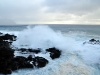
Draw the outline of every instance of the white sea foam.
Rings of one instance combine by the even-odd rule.
[[[27,69],[27,72],[26,69],[19,70],[12,73],[12,75],[99,75],[99,70],[96,66],[96,64],[100,64],[100,45],[95,45],[87,44],[83,45],[84,40],[90,39],[91,38],[86,36],[90,36],[85,33],[84,32],[80,34],[79,32],[70,32],[62,34],[62,32],[57,32],[50,28],[51,27],[45,26],[36,26],[34,27],[29,27],[26,29],[22,31],[18,32],[16,34],[18,38],[17,39],[13,44],[15,47],[35,48],[40,48],[44,51],[46,48],[55,47],[61,50],[62,50],[62,54],[60,58],[53,60],[51,60],[50,56],[49,58],[49,54],[38,54],[36,55],[42,56],[49,60],[49,64],[46,67],[38,69]],[[17,52],[16,55],[18,54]]]

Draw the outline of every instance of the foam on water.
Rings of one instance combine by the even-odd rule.
[[[57,33],[52,30],[52,29],[47,26],[36,26],[32,28],[28,27],[28,29],[26,29],[19,33],[18,38],[19,39],[15,42],[13,43],[19,46],[18,47],[22,45],[26,45],[33,48],[45,48],[57,46],[59,44],[63,44],[63,42],[66,42],[64,37],[63,37],[61,33]]]
[[[37,69],[23,69],[13,72],[12,75],[99,75],[99,73],[100,69],[98,68],[97,64],[100,64],[100,45],[92,45],[87,44],[83,45],[84,40],[90,39],[89,34],[87,35],[85,32],[81,33],[81,38],[78,31],[78,33],[76,32],[71,33],[69,32],[63,34],[63,33],[59,31],[59,32],[54,31],[54,30],[47,26],[35,26],[33,27],[29,27],[26,29],[16,34],[18,38],[16,39],[18,40],[13,43],[14,46],[20,48],[20,47],[31,48],[41,48],[43,52],[46,48],[55,47],[61,50],[62,50],[62,54],[60,58],[53,60],[51,60],[50,56],[49,58],[49,54],[38,54],[36,55],[42,56],[49,60],[49,64],[47,64],[47,66],[43,68]]]
[[[16,74],[23,75],[21,74],[28,75],[35,75],[33,74],[37,75],[41,75],[39,74],[44,75],[96,75],[94,73],[94,69],[92,67],[88,66],[85,64],[79,59],[78,59],[76,55],[72,55],[70,56],[67,58],[68,57],[64,58],[66,57],[62,57],[59,59],[57,59],[53,61],[51,60],[50,62],[46,67],[38,69],[25,69],[27,70],[23,69],[18,71],[13,72],[13,75],[18,75]]]
[[[59,72],[54,71],[55,75],[93,75],[92,69],[94,69],[84,64],[84,62],[81,62],[83,61],[79,59],[75,56],[77,55],[71,55],[68,59],[68,60],[63,61],[65,62],[60,63],[60,67],[58,71]]]

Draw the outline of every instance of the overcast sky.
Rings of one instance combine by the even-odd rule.
[[[100,0],[0,0],[0,24],[5,24],[3,25],[8,24],[100,24]]]

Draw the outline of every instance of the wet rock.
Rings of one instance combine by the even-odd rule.
[[[5,35],[0,36],[0,39],[5,40],[16,41],[17,36],[8,34],[3,34]]]
[[[30,54],[27,58],[22,56],[18,56],[14,58],[14,61],[16,61],[18,65],[18,68],[34,68],[34,66],[38,68],[45,67],[48,62],[48,60],[42,57],[36,56],[38,57],[32,58],[32,56]],[[32,63],[31,64],[31,62],[32,62]]]
[[[31,63],[27,61],[25,64],[24,68],[34,68],[33,64],[31,64]]]
[[[9,74],[11,74],[12,73],[11,66],[9,66],[9,64],[12,60],[14,57],[14,49],[11,48],[10,45],[11,47],[11,42],[7,41],[9,40],[13,40],[12,41],[15,39],[11,38],[15,35],[4,34],[0,34],[0,73]]]
[[[11,74],[12,72],[12,70],[11,69],[7,69],[2,73],[5,74]]]
[[[6,75],[6,74],[10,74],[13,72],[11,71],[17,70],[23,68],[32,68],[37,67],[38,68],[45,67],[48,62],[48,60],[42,57],[38,57],[38,56],[33,58],[32,55],[29,55],[27,58],[22,56],[16,56],[15,58],[14,53],[15,50],[11,48],[11,46],[12,42],[16,40],[16,36],[15,35],[5,34],[0,33],[0,73],[2,73]],[[41,49],[37,48],[39,49],[31,49],[21,48],[20,51],[22,52],[26,52],[24,51],[28,52],[32,52],[37,54],[37,53],[41,52]],[[57,56],[58,53],[53,51],[52,53],[54,53],[53,56],[52,54],[49,55],[52,55],[51,57],[54,58]],[[55,54],[56,54],[56,56],[54,55]]]
[[[46,49],[47,52],[50,52],[50,56],[52,59],[59,58],[61,54],[61,51],[54,47],[52,48]]]
[[[27,59],[25,57],[21,56],[16,56],[13,60],[17,62],[19,67],[19,68],[23,68],[25,65],[25,63]]]
[[[22,54],[28,54],[28,49],[24,48],[20,48],[19,51],[21,51]]]
[[[95,39],[91,39],[91,40],[88,41],[90,42],[96,42],[96,40]]]
[[[33,60],[32,55],[29,55],[27,58],[27,60],[32,61]]]
[[[95,39],[90,39],[90,40],[83,43],[83,44],[87,44],[85,43],[89,44],[96,45],[94,44],[100,45],[100,41]]]
[[[37,54],[41,52],[41,49],[39,48],[37,49],[28,49],[29,52],[32,52]]]
[[[38,57],[33,58],[33,65],[37,67],[38,68],[45,67],[48,62],[48,60],[42,57],[36,56]]]
[[[37,54],[41,52],[41,49],[40,48],[36,49],[32,49],[30,48],[28,49],[24,48],[20,48],[22,49],[18,49],[23,53],[21,54],[30,52],[35,53]]]
[[[24,48],[19,49],[22,51],[20,52],[24,52],[29,50],[25,48]]]
[[[19,68],[33,68],[34,67],[30,62],[33,60],[28,59],[32,57],[28,56],[28,58],[22,56],[18,56],[14,58],[14,62],[15,60],[18,64]]]
[[[16,61],[12,60],[9,64],[9,68],[11,68],[14,72],[14,70],[18,70],[19,68],[19,63]]]

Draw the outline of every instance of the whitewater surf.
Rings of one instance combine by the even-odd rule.
[[[19,48],[32,48],[36,49],[39,48],[43,51],[42,52],[37,54],[31,53],[32,56],[40,56],[46,58],[49,62],[45,67],[37,69],[38,68],[32,69],[22,69],[14,71],[13,71],[11,75],[100,75],[100,45],[98,44],[93,45],[91,44],[85,43],[87,44],[83,44],[83,42],[90,40],[92,38],[100,39],[99,35],[92,35],[88,33],[81,31],[82,32],[76,31],[71,31],[63,32],[59,30],[55,30],[48,26],[42,25],[37,25],[35,26],[29,26],[23,30],[21,31],[0,31],[2,32],[16,35],[17,36],[17,40],[13,42],[12,47]],[[48,52],[47,54],[45,51],[45,49],[49,48],[53,48],[51,47],[55,47],[62,51],[61,56],[58,58],[54,60],[51,59]],[[16,51],[14,52],[15,56],[24,56],[26,57],[31,54],[22,54]]]

